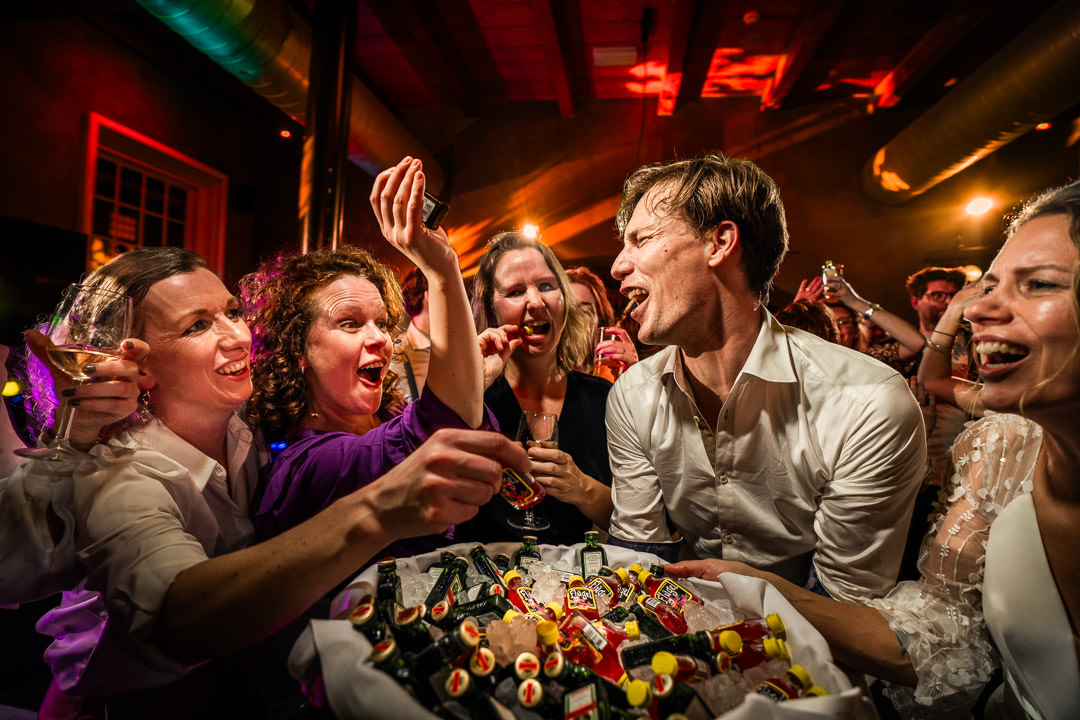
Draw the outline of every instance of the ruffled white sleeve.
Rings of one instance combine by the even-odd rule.
[[[955,717],[970,710],[998,663],[982,615],[982,587],[985,550],[990,527],[1000,511],[1015,497],[1031,490],[1032,476],[1041,443],[1040,427],[1016,415],[993,414],[969,426],[955,441],[952,454],[956,471],[943,491],[945,506],[923,542],[919,558],[920,580],[900,583],[887,597],[867,602],[881,612],[906,650],[919,679],[916,687],[889,686],[885,692],[903,717]]]
[[[77,559],[73,539],[74,531],[72,474],[77,463],[90,456],[77,455],[61,461],[27,460],[20,464],[9,477],[0,479],[0,605],[12,605],[46,596],[74,586],[82,576],[81,564]]]

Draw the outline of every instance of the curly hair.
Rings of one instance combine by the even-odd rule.
[[[321,308],[314,302],[317,292],[341,277],[355,275],[370,281],[377,289],[386,308],[390,327],[397,327],[405,316],[399,285],[392,271],[364,250],[354,246],[342,246],[332,250],[326,249],[304,254],[283,254],[264,262],[257,271],[244,276],[239,283],[244,315],[252,330],[253,348],[252,376],[253,392],[248,405],[248,419],[263,430],[270,439],[279,439],[300,423],[307,410],[307,388],[301,363],[311,325]],[[396,372],[389,371],[384,379],[379,412],[401,401]]]
[[[588,288],[593,296],[597,312],[597,322],[600,327],[613,325],[616,319],[614,310],[608,298],[606,289],[601,279],[592,271],[588,268],[583,266],[566,267],[567,275],[571,283],[581,284]]]
[[[473,281],[472,303],[474,319],[478,333],[498,324],[494,303],[494,274],[503,256],[512,250],[532,248],[540,252],[549,268],[555,276],[566,307],[566,318],[558,344],[556,363],[566,373],[585,364],[592,354],[592,318],[574,299],[569,287],[570,283],[565,270],[550,248],[541,241],[532,239],[518,232],[501,232],[490,239]]]
[[[632,173],[625,182],[615,222],[622,237],[638,203],[654,187],[670,188],[670,192],[656,208],[662,212],[678,214],[698,237],[718,226],[722,221],[731,221],[738,227],[742,250],[741,263],[749,288],[767,305],[775,274],[788,250],[788,233],[784,206],[777,183],[758,166],[749,160],[708,153],[699,157],[643,166]]]

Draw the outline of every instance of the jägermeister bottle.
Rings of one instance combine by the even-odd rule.
[[[522,545],[513,553],[512,560],[513,567],[520,568],[528,570],[529,566],[536,562],[542,562],[542,556],[537,546],[537,537],[532,535],[524,535]]]
[[[607,564],[606,552],[599,542],[599,533],[595,531],[587,531],[585,535],[585,544],[579,553],[580,564],[583,578],[589,580],[598,574],[601,568]]]

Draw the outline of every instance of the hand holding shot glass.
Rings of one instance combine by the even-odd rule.
[[[543,511],[539,506],[546,496],[545,488],[530,474],[522,474],[504,467],[501,494],[515,509],[522,511],[521,515],[509,519],[508,524],[512,527],[523,530],[542,530],[548,528],[550,524]],[[516,439],[527,447],[535,447],[558,448],[558,417],[552,413],[524,411],[519,424]]]
[[[616,326],[598,327],[594,352],[593,375],[613,382],[632,364],[638,361],[636,350],[626,330]]]

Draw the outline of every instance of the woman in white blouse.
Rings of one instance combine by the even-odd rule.
[[[1032,198],[1010,224],[1006,242],[981,283],[982,294],[964,310],[973,328],[973,346],[980,357],[981,402],[988,410],[1022,415],[992,415],[970,426],[957,440],[953,452],[957,472],[948,488],[948,504],[925,541],[920,561],[921,580],[901,583],[885,597],[860,606],[836,602],[739,563],[716,560],[691,561],[667,566],[670,574],[713,578],[725,571],[767,578],[826,636],[839,662],[898,684],[886,691],[904,716],[956,717],[971,708],[1000,659],[1006,680],[987,704],[986,718],[1073,718],[1080,707],[1080,673],[1077,656],[1080,621],[1080,554],[1080,435],[1075,428],[1080,409],[1080,181]]]

